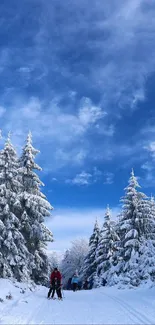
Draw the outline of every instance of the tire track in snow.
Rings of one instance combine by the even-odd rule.
[[[50,301],[45,301],[44,303],[41,299],[41,303],[36,307],[38,308],[35,308],[35,311],[33,310],[24,324],[43,324],[45,320],[47,325],[48,324],[47,321],[47,315],[42,313],[44,312],[42,311],[47,310],[49,311],[47,312],[52,315],[51,307],[50,309],[48,305],[48,309],[47,308],[48,302]],[[36,317],[41,319],[39,320],[41,321],[36,321]],[[52,324],[54,325],[53,321]],[[45,299],[47,299],[46,297]],[[40,315],[41,313],[41,317]]]
[[[31,324],[39,324],[37,325],[46,324],[50,324],[54,325],[59,323],[55,320],[58,318],[59,312],[60,311],[56,304],[60,304],[63,302],[49,300],[46,295],[42,295],[38,298],[41,298],[41,301],[29,316],[24,323],[24,325]],[[44,312],[48,310],[48,314]],[[34,298],[36,299],[36,295]],[[35,301],[36,303],[36,300]]]
[[[137,310],[132,307],[132,306],[127,303],[123,301],[119,298],[114,296],[111,296],[107,294],[103,293],[100,293],[110,298],[114,301],[116,302],[126,310],[130,313],[129,314],[133,315],[136,320],[137,321],[139,322],[140,321],[142,325],[143,324],[148,325],[148,324],[152,325],[152,321],[145,316],[145,315],[141,313]],[[137,315],[138,313],[138,317]],[[139,324],[141,324],[139,323],[137,323]]]
[[[133,322],[129,324],[135,324],[135,316],[134,318],[132,314],[131,316],[131,313],[125,308],[123,307],[125,306],[120,305],[121,304],[117,302],[118,307],[119,305],[119,310],[120,310],[120,306],[123,311],[125,315],[126,313],[127,318],[131,320]],[[109,298],[113,301],[115,302],[117,301],[110,296],[106,294],[102,293],[99,294],[101,294],[108,297]],[[125,325],[125,320],[124,323]]]

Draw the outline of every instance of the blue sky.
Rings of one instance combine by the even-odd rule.
[[[76,237],[89,236],[96,216],[103,221],[104,210],[108,202],[112,208],[115,215],[119,209],[119,199],[128,180],[132,166],[145,192],[149,195],[154,192],[155,180],[155,97],[154,89],[155,77],[155,22],[154,18],[155,2],[151,0],[112,0],[108,1],[98,0],[83,0],[62,1],[58,0],[5,0],[0,3],[0,74],[1,78],[0,89],[0,125],[4,138],[8,131],[12,131],[12,141],[19,152],[28,131],[32,131],[35,146],[40,149],[41,153],[38,157],[38,162],[43,167],[42,179],[46,185],[44,190],[49,200],[54,207],[53,218],[47,223],[53,231],[56,242],[52,245],[53,249],[61,250],[69,245],[70,240]]]

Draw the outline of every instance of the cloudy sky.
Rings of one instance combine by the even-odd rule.
[[[12,131],[12,141],[19,153],[28,131],[32,131],[34,144],[41,152],[37,160],[44,170],[40,176],[46,185],[44,190],[49,200],[54,207],[53,218],[47,221],[48,226],[52,229],[56,240],[53,245],[53,249],[61,250],[67,247],[73,238],[89,236],[96,216],[102,221],[105,208],[108,202],[113,209],[115,215],[119,208],[119,199],[128,180],[132,166],[145,192],[149,195],[155,192],[155,98],[154,86],[155,82],[155,21],[154,17],[155,7],[155,0],[94,0],[90,1],[86,0],[5,0],[0,3],[0,123],[4,139],[8,131]]]

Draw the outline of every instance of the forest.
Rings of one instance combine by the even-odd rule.
[[[49,281],[49,277],[52,267],[59,266],[63,276],[63,285],[66,286],[68,280],[76,271],[82,281],[88,280],[92,282],[92,287],[99,287],[106,283],[107,286],[119,285],[138,286],[142,283],[148,281],[155,282],[155,203],[153,197],[147,197],[142,191],[133,170],[132,171],[123,197],[120,201],[122,206],[119,215],[113,220],[109,206],[107,206],[103,224],[100,228],[96,218],[93,231],[89,239],[89,245],[85,239],[75,240],[70,249],[66,250],[62,259],[59,263],[55,257],[54,253],[50,256],[47,250],[47,243],[53,241],[53,235],[49,229],[45,226],[45,218],[51,216],[51,212],[53,208],[45,196],[41,191],[43,185],[37,173],[42,170],[35,161],[35,157],[40,152],[32,146],[32,136],[30,132],[28,135],[20,157],[18,157],[15,149],[11,142],[9,135],[0,153],[0,278],[14,278],[20,282],[31,281],[37,284],[48,285]]]

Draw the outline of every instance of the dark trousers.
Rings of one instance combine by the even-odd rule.
[[[77,283],[73,283],[72,286],[73,291],[75,292],[77,290],[78,286],[78,284]]]
[[[48,299],[50,296],[52,291],[52,299],[54,297],[55,291],[56,291],[58,298],[62,298],[61,289],[61,287],[53,287],[51,286],[48,293]]]

